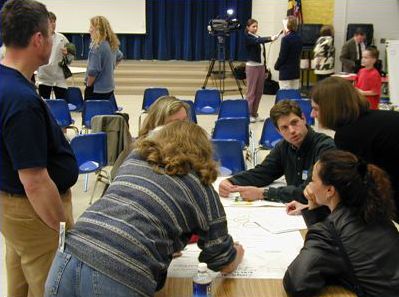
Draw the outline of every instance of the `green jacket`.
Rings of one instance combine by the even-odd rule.
[[[284,175],[288,186],[280,187],[270,187],[265,198],[266,200],[288,202],[295,200],[304,203],[308,203],[303,194],[304,189],[311,179],[311,174],[314,163],[318,160],[321,153],[328,150],[336,148],[333,139],[322,133],[318,133],[308,126],[308,132],[300,148],[296,149],[285,140],[280,141],[276,146],[267,156],[262,163],[252,169],[238,173],[229,179],[234,185],[249,186],[264,187],[269,185],[279,178]]]

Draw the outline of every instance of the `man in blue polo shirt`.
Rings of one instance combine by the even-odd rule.
[[[41,3],[30,0],[9,0],[3,7],[1,14],[2,39],[7,49],[5,56],[0,65],[0,229],[5,239],[6,247],[6,260],[8,296],[43,296],[44,284],[58,244],[58,232],[60,222],[65,220],[69,224],[73,224],[70,188],[77,180],[78,169],[75,157],[61,130],[49,112],[44,102],[37,94],[35,87],[30,80],[35,70],[40,66],[48,63],[52,48],[51,29],[46,7]]]

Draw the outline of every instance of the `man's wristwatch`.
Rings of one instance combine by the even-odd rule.
[[[263,192],[263,200],[268,200],[268,191],[269,191],[266,187]]]

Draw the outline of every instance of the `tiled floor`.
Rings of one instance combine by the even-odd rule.
[[[73,210],[75,221],[88,206],[90,197],[94,182],[94,176],[90,174],[89,183],[89,190],[86,192],[83,191],[83,176],[79,176],[78,182],[74,186],[72,189],[73,205],[74,209]],[[125,107],[122,111],[130,114],[130,129],[133,136],[137,136],[138,122],[138,118],[142,102],[142,96],[117,96],[118,105]],[[0,262],[0,296],[6,296],[6,276],[4,266],[4,245],[0,235]],[[260,117],[264,118],[268,117],[270,109],[274,102],[274,96],[264,95],[261,102],[259,111]],[[210,133],[214,125],[214,121],[216,120],[216,115],[201,115],[196,117],[198,118],[198,124]],[[254,134],[255,140],[258,141],[260,137],[263,124],[263,122],[251,124],[251,129]],[[81,113],[73,113],[72,116],[75,120],[76,126],[81,127]],[[100,185],[95,197],[98,198],[102,191],[102,185]],[[261,152],[258,160],[262,160],[265,155],[265,152]],[[68,137],[71,138],[74,136],[72,131],[68,131]],[[226,94],[225,99],[230,98]],[[190,100],[194,98],[186,98]]]

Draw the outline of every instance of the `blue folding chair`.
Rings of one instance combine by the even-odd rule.
[[[111,115],[115,113],[115,109],[111,102],[108,100],[86,100],[84,103],[83,107],[82,116],[82,123],[83,129],[87,132],[88,129],[91,129],[91,118],[97,115]]]
[[[197,123],[196,110],[195,112],[194,102],[190,100],[181,100],[184,102],[188,104],[190,108],[189,111],[189,116],[190,120],[194,123]]]
[[[222,101],[219,112],[218,117],[218,119],[225,118],[247,118],[249,123],[250,114],[249,116],[249,111],[248,102],[245,100],[238,99],[240,100],[226,100]]]
[[[214,148],[214,156],[215,160],[220,162],[220,171],[222,176],[232,175],[242,171],[246,170],[246,168],[240,141],[237,140],[227,139],[222,140],[218,139],[213,139],[212,141]]]
[[[201,89],[196,91],[194,102],[195,110],[196,110],[196,114],[217,114],[219,110],[221,103],[221,99],[219,90],[215,89]]]
[[[78,133],[79,135],[79,131],[77,127],[72,124],[74,124],[74,120],[72,119],[68,105],[66,101],[62,99],[45,99],[45,101],[51,113],[55,119],[58,125],[59,126],[64,129],[73,129],[77,135]]]
[[[275,104],[280,101],[283,100],[302,99],[301,95],[299,91],[300,90],[292,89],[279,89],[276,94],[275,103]]]
[[[242,149],[249,145],[249,123],[246,117],[242,118],[223,118],[216,121],[214,131],[213,129],[212,139],[232,139],[239,140],[242,146]]]
[[[116,100],[114,93],[112,93],[111,97],[109,99],[113,106],[116,112],[119,112],[123,110],[123,107],[122,106],[118,106]]]
[[[259,151],[262,150],[269,150],[273,149],[280,140],[282,140],[282,136],[281,135],[275,127],[271,119],[267,118],[264,123],[261,135],[261,137],[259,141],[259,146],[255,149],[254,156],[254,165],[258,164],[257,156]]]
[[[312,108],[311,104],[311,100],[307,99],[299,99],[301,100],[295,99],[297,100],[292,100],[294,101],[298,104],[301,109],[303,114],[304,114],[307,124],[312,125],[314,125],[315,121],[313,117],[311,117]]]
[[[95,172],[97,176],[96,180],[90,200],[91,205],[93,198],[98,182],[102,182],[106,184],[110,184],[110,179],[107,171],[103,169],[107,164],[107,137],[105,132],[98,132],[98,133],[79,135],[73,138],[70,144],[77,160],[78,165],[80,174],[85,174],[84,187],[84,191],[87,192],[88,188],[88,177],[89,173]]]
[[[69,87],[66,91],[64,100],[68,103],[69,110],[72,111],[81,111],[83,107],[83,97],[80,88],[76,87]]]
[[[141,118],[143,114],[147,113],[148,110],[151,105],[159,98],[163,96],[168,96],[169,92],[167,88],[146,88],[144,92],[143,100],[142,105],[142,109],[139,116],[138,128],[140,132],[141,124]]]

